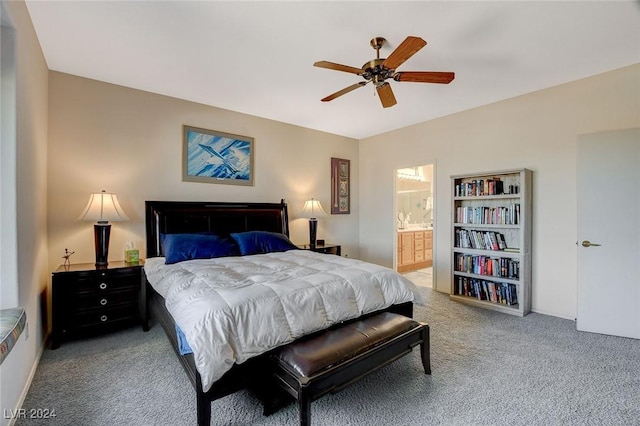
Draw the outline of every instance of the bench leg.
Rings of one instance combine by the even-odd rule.
[[[299,402],[299,406],[300,426],[311,426],[311,401],[309,395],[303,390],[298,394]]]
[[[423,367],[426,374],[431,374],[430,359],[430,336],[429,329],[428,325],[423,325],[421,333],[423,342],[420,344],[420,348]]]

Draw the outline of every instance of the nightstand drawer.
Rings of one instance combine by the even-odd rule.
[[[125,273],[119,274],[100,272],[99,273],[87,274],[80,274],[74,281],[72,285],[76,288],[73,290],[77,293],[101,293],[116,290],[134,289],[138,287],[140,278],[139,274],[135,273]]]
[[[95,294],[80,294],[76,296],[75,301],[73,305],[76,311],[80,311],[90,309],[102,308],[103,309],[125,304],[132,304],[132,301],[136,301],[136,289],[134,288],[128,290],[113,292],[115,291]]]
[[[79,329],[86,327],[92,327],[102,325],[106,326],[118,322],[137,319],[137,312],[135,304],[134,305],[122,307],[118,309],[113,309],[89,312],[74,315],[73,318],[74,328]]]

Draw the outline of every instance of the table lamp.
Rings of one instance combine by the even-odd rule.
[[[321,205],[319,201],[312,198],[312,199],[305,201],[303,209],[302,216],[309,218],[310,245],[312,247],[316,247],[317,225],[317,217],[325,216],[326,214]]]
[[[106,267],[108,264],[108,255],[110,232],[111,226],[108,221],[123,221],[129,219],[121,207],[115,194],[111,193],[107,193],[104,189],[101,193],[94,193],[90,195],[89,201],[84,210],[78,219],[90,221],[97,221],[94,225],[95,253],[96,257],[95,267]]]

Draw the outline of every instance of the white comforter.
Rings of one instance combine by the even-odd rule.
[[[187,261],[170,265],[164,265],[164,258],[147,259],[144,269],[149,282],[166,300],[166,307],[184,334],[193,351],[196,366],[202,378],[203,391],[208,391],[212,384],[233,366],[304,335],[326,328],[337,322],[349,319],[399,303],[412,301],[422,305],[423,300],[413,284],[391,269],[357,260],[303,250],[292,250],[285,252],[249,256]]]

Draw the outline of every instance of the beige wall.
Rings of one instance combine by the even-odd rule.
[[[16,409],[25,387],[40,355],[45,334],[41,303],[47,303],[45,298],[49,276],[46,223],[47,212],[46,199],[47,139],[47,124],[48,70],[24,2],[3,2],[2,7],[15,31],[16,50],[16,172],[15,189],[17,196],[16,208],[17,248],[18,303],[27,313],[28,325],[19,342],[2,366],[1,409]],[[1,282],[3,286],[16,284]],[[3,415],[2,424],[7,421]]]
[[[330,199],[330,157],[351,159],[353,204],[351,214],[319,218],[318,237],[343,245],[343,252],[355,258],[358,254],[358,141],[252,116],[56,72],[49,72],[49,161],[48,165],[49,265],[52,269],[59,265],[65,248],[76,252],[71,258],[74,263],[95,261],[92,223],[75,220],[83,209],[91,192],[105,190],[116,193],[123,208],[132,220],[112,224],[110,251],[110,259],[122,259],[126,242],[133,241],[144,256],[144,200],[237,201],[277,202],[284,197],[289,206],[291,237],[294,242],[308,243],[308,220],[298,218],[306,198],[316,197],[328,211]],[[247,136],[255,137],[255,187],[186,182],[181,182],[182,124]]]
[[[347,255],[392,267],[394,259],[394,172],[395,168],[435,163],[436,220],[436,288],[441,291],[449,291],[450,241],[450,174],[526,167],[534,170],[533,263],[533,310],[568,318],[575,318],[576,292],[576,139],[578,134],[639,126],[640,66],[636,65],[384,134],[358,141],[242,114],[59,73],[50,72],[49,190],[49,268],[57,267],[65,247],[75,251],[73,262],[93,262],[92,229],[89,223],[75,221],[90,192],[105,189],[116,192],[132,220],[113,225],[110,259],[117,259],[127,241],[133,241],[142,249],[144,235],[143,200],[152,199],[247,201],[276,201],[283,197],[290,203],[292,239],[301,243],[307,241],[307,221],[295,218],[305,198],[315,196],[328,207],[330,192],[329,157],[334,156],[352,159],[352,215],[321,218],[319,237],[345,245]],[[242,187],[181,182],[181,128],[185,124],[256,137],[256,187]]]
[[[392,266],[394,261],[393,176],[395,168],[435,163],[436,220],[435,259],[438,290],[448,292],[450,287],[451,197],[450,175],[526,167],[533,170],[533,284],[532,304],[534,311],[574,319],[576,314],[577,282],[576,239],[576,141],[579,134],[636,127],[640,126],[640,64],[544,90],[362,140],[360,144],[360,256],[365,260]]]

